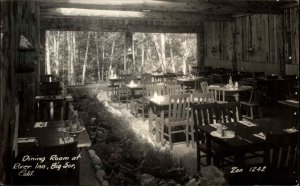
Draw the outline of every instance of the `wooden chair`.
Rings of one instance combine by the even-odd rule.
[[[117,89],[119,86],[119,84],[115,84],[112,86],[109,80],[110,76],[109,72],[107,71],[105,76],[106,78],[107,90],[106,88],[107,94],[108,99],[110,95],[111,92],[111,95],[116,95],[117,93]]]
[[[202,93],[206,93],[209,92],[208,89],[208,82],[206,81],[202,82],[201,81],[201,85]]]
[[[209,103],[213,103],[215,102],[214,100],[214,96],[212,92],[205,93],[201,93],[197,92],[199,93],[192,93],[191,96],[191,100],[193,104]]]
[[[180,94],[182,93],[182,89],[180,85],[178,84],[167,84],[166,87],[166,94],[170,94],[168,95],[175,94]]]
[[[221,121],[219,122],[225,123],[236,122],[242,119],[241,114],[240,104],[237,102],[230,102],[226,103],[218,104],[218,113],[217,117],[218,121],[220,119]]]
[[[195,130],[194,129],[195,136],[197,156],[197,169],[199,172],[201,164],[202,165],[207,166],[211,164],[211,157],[219,160],[224,153],[224,149],[214,144],[211,144],[209,148],[207,145],[206,137],[204,133],[200,130],[199,126],[202,126],[212,124],[216,122],[215,119],[215,115],[217,115],[218,108],[218,104],[216,103],[205,103],[203,104],[193,104],[192,107],[193,122]],[[201,162],[202,157],[206,159],[206,163],[205,164]]]
[[[151,74],[142,74],[141,77],[141,83],[145,85],[151,83],[152,81]]]
[[[132,79],[132,74],[123,74],[121,75],[120,76],[122,85],[123,84],[129,84],[133,78]]]
[[[169,101],[170,101],[168,112],[168,118],[166,118],[164,122],[159,120],[158,120],[160,128],[161,129],[158,129],[161,134],[161,140],[163,143],[163,137],[166,136],[168,137],[171,151],[173,148],[172,134],[179,133],[185,133],[187,147],[189,144],[189,134],[191,137],[193,145],[194,143],[194,134],[193,132],[189,132],[189,128],[194,126],[190,124],[190,95],[188,94],[181,94],[179,95],[170,95]],[[195,131],[192,127],[191,131]],[[165,126],[166,128],[166,133],[165,130]]]
[[[137,115],[139,112],[143,112],[142,113],[143,120],[145,120],[145,116],[148,115],[147,111],[149,108],[149,103],[146,97],[150,97],[154,96],[155,92],[158,95],[165,95],[165,89],[164,85],[157,85],[147,84],[149,85],[145,85],[145,87],[143,90],[144,94],[143,97],[140,98],[135,100],[135,108],[137,112]],[[149,126],[149,131],[151,131],[153,130],[153,126],[150,126],[150,123]],[[154,120],[156,117],[154,114],[155,117]]]
[[[203,80],[201,79],[197,79],[194,84],[194,85],[193,89],[189,90],[192,92],[202,92],[201,82],[202,84]]]
[[[41,95],[57,95],[61,94],[62,89],[60,85],[60,82],[41,82],[40,85],[40,91]]]
[[[126,108],[128,108],[128,103],[131,101],[129,100],[130,94],[130,90],[123,84],[121,84],[119,88],[117,90],[117,98],[119,103],[119,107],[123,101],[124,102],[126,103]]]
[[[244,118],[247,118],[254,119],[255,116],[259,116],[260,118],[262,117],[262,113],[260,105],[260,100],[262,95],[262,91],[258,88],[253,88],[251,92],[251,95],[249,101],[240,101],[241,107],[241,108],[246,107],[250,109],[250,117],[247,115],[243,115]],[[258,114],[259,115],[254,115],[254,108],[257,108]]]
[[[219,88],[213,87],[215,88],[212,88],[208,87],[207,90],[208,88],[208,92],[212,92],[214,95],[215,101],[219,103],[223,103],[227,102],[225,100],[225,91]]]
[[[265,163],[270,171],[270,175],[266,177],[269,182],[264,184],[277,184],[282,185],[280,184],[291,185],[296,185],[299,180],[299,140],[298,142],[299,136],[299,131],[292,133],[285,133],[275,134],[267,133],[266,138],[267,141],[270,142],[272,148],[268,152],[266,156]]]

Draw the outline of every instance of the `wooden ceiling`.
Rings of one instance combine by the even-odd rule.
[[[89,25],[88,28],[98,24],[113,25],[117,25],[120,29],[130,26],[152,26],[197,27],[202,20],[231,21],[234,16],[248,14],[281,14],[284,8],[298,6],[298,0],[36,0],[40,7],[41,21],[41,26],[47,29],[55,28],[66,29],[72,29],[72,25]]]

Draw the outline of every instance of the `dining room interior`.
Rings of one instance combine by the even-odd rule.
[[[0,0],[0,60],[0,185],[189,185],[299,185],[299,0],[108,0]]]

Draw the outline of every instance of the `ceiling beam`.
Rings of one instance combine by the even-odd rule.
[[[197,33],[199,30],[200,22],[171,22],[147,20],[116,20],[118,19],[112,20],[108,20],[86,19],[72,19],[68,18],[60,19],[48,18],[41,20],[41,29],[46,30],[54,30],[77,31],[93,31],[116,32],[124,32],[128,31],[133,32],[144,32],[175,33]]]
[[[40,14],[42,18],[79,18],[102,19],[143,19],[164,20],[168,20],[172,21],[173,20],[188,20],[199,21],[203,20],[204,15],[203,14],[195,13],[188,13],[176,12],[170,13],[152,12],[130,11],[108,10],[83,9],[73,8],[48,8],[50,9],[45,9],[41,10]]]
[[[204,0],[175,1],[153,0],[37,0],[39,5],[44,8],[81,8],[90,9],[123,10],[143,10],[166,11],[171,11],[192,12],[200,12],[205,9],[212,8],[211,5]]]

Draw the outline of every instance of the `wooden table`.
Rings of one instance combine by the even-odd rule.
[[[203,77],[197,77],[189,78],[191,77],[187,77],[183,78],[177,78],[178,85],[179,83],[182,87],[183,90],[183,86],[190,87],[194,88],[195,82],[198,80],[204,80],[207,78]]]
[[[144,85],[139,83],[138,84],[134,83],[135,84],[125,84],[125,88],[126,86],[130,91],[130,110],[133,115],[136,115],[136,110],[134,108],[134,104],[135,92],[139,90],[142,90],[144,87]]]
[[[109,80],[111,85],[110,86],[112,94],[116,94],[114,93],[115,83],[118,83],[122,81],[123,80],[119,77],[109,77]],[[110,96],[108,94],[108,90],[107,92],[107,96]]]
[[[18,158],[17,162],[25,163],[25,165],[31,165],[35,167],[37,164],[33,161],[22,162],[21,158],[25,155],[29,155],[36,158],[40,155],[45,158],[45,162],[39,164],[48,165],[47,169],[39,169],[35,168],[29,170],[34,170],[34,178],[30,177],[29,180],[22,176],[14,176],[14,181],[19,182],[22,184],[32,184],[36,185],[45,184],[55,185],[58,183],[70,184],[74,185],[78,185],[80,181],[79,175],[80,171],[79,159],[73,160],[74,157],[80,157],[80,152],[83,148],[87,148],[91,146],[91,142],[88,134],[86,130],[78,133],[71,134],[65,131],[66,123],[62,121],[49,121],[45,126],[45,122],[29,123],[23,123],[19,126],[18,139]],[[71,169],[66,169],[52,170],[52,165],[58,164],[62,165],[66,165],[67,162],[75,167]],[[52,155],[60,157],[63,153],[64,157],[71,159],[69,160],[53,161],[49,160]],[[35,143],[26,141],[26,138],[34,138]],[[83,121],[79,119],[80,125],[84,127]],[[14,174],[18,174],[19,170],[13,170]],[[77,149],[75,146],[71,146],[75,141],[77,145]],[[51,178],[51,180],[47,180],[46,178]],[[65,178],[69,181],[64,181]],[[59,175],[63,174],[63,176]]]
[[[160,115],[160,117],[162,124],[160,127],[158,123],[156,120],[155,126],[158,130],[158,128],[161,128],[160,132],[161,131],[163,131],[165,111],[168,111],[170,102],[170,96],[168,95],[162,95],[164,96],[150,97],[146,97],[146,98],[149,102],[149,112],[148,110],[149,116],[149,126],[152,126],[153,114]],[[160,136],[157,129],[156,131],[155,132],[156,137],[156,141],[159,142],[163,139],[163,133]],[[152,132],[150,128],[149,127],[149,131]]]
[[[87,130],[85,130],[79,133],[75,137],[69,133],[63,131],[63,129],[67,127],[67,125],[66,121],[48,121],[46,127],[40,127],[36,122],[32,123],[25,123],[22,125],[20,125],[18,136],[18,138],[36,137],[38,146],[55,146],[60,145],[61,139],[68,138],[66,137],[74,138],[74,140],[77,140],[77,148],[86,148],[91,146],[91,143]],[[79,118],[80,125],[84,127],[84,122],[80,119]],[[41,122],[44,123],[46,122]]]
[[[40,95],[42,96],[36,96],[35,99],[35,106],[37,110],[37,120],[40,121],[40,104],[43,103],[49,103],[50,105],[50,119],[53,120],[54,115],[54,111],[53,104],[56,102],[62,102],[62,105],[60,109],[61,117],[60,119],[63,120],[66,115],[67,112],[66,103],[68,104],[72,104],[70,103],[73,102],[73,97],[69,94],[65,96],[61,95],[47,96]],[[45,110],[44,111],[44,116],[45,118],[47,114]]]
[[[155,124],[156,132],[155,130],[156,140],[158,142],[160,142],[162,139],[163,134],[159,135],[159,133],[157,129],[164,126],[164,115],[166,110],[168,110],[169,104],[169,99],[170,99],[169,95],[164,95],[166,96],[148,97],[145,98],[148,99],[149,103],[149,126],[152,126],[153,114],[159,115],[160,114],[162,124],[160,127],[158,121],[155,122]],[[163,131],[163,128],[161,128],[160,132],[161,131]],[[150,128],[148,129],[151,130]],[[149,131],[151,132],[153,131]]]
[[[154,82],[163,82],[165,76],[164,73],[155,73],[151,74],[151,76],[152,77]]]
[[[217,84],[213,85],[209,85],[209,88],[212,89],[216,89],[220,90],[225,91],[225,94],[229,95],[233,95],[235,97],[236,101],[239,101],[239,94],[244,91],[247,91],[252,90],[252,86],[243,86],[241,85],[237,88],[231,88],[228,86],[224,84]]]
[[[263,132],[265,135],[267,132],[276,133],[280,133],[285,132],[280,128],[268,128],[270,127],[265,128],[258,125],[249,127],[237,122],[238,123],[232,123],[224,124],[228,129],[235,132],[235,136],[232,138],[222,138],[213,136],[210,132],[216,131],[216,128],[212,127],[212,125],[198,126],[201,131],[205,133],[206,138],[207,148],[210,149],[212,141],[213,142],[225,148],[227,152],[223,152],[227,155],[234,155],[234,166],[241,166],[241,167],[245,164],[244,159],[245,161],[245,154],[249,152],[262,151],[260,150],[266,151],[271,148],[270,143],[264,139],[256,136],[257,133]],[[211,156],[208,152],[208,158],[211,159]],[[213,162],[218,163],[218,160]]]
[[[298,122],[299,110],[299,101],[295,100],[279,100],[278,103],[291,107],[293,110],[293,115],[294,119],[293,120],[294,126],[297,126]]]

